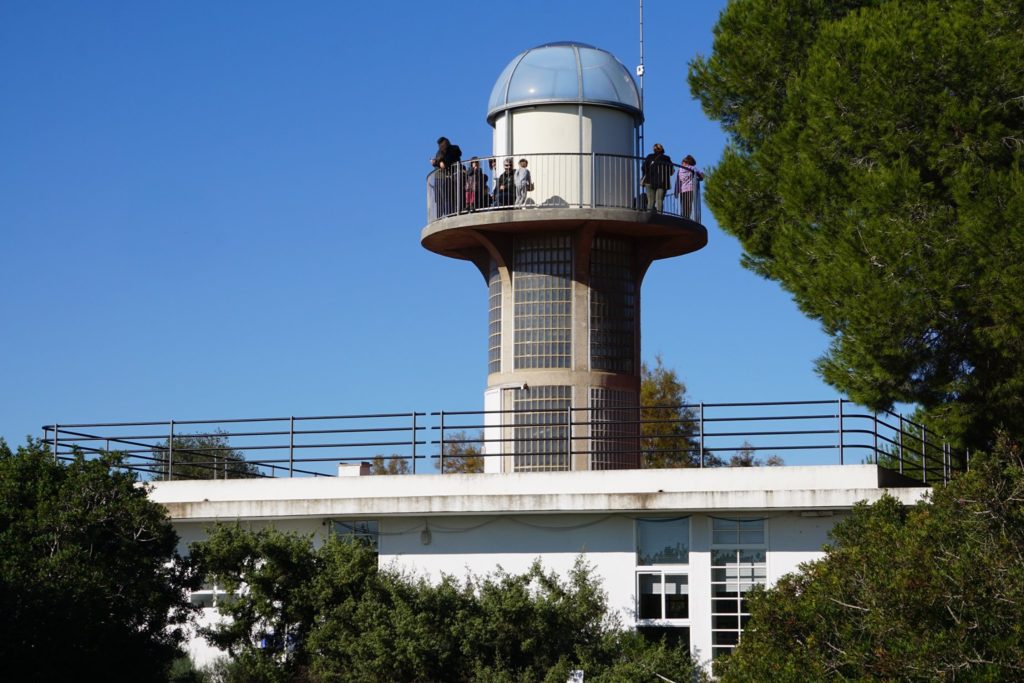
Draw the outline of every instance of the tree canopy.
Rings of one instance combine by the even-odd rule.
[[[744,265],[788,289],[803,312],[820,322],[833,341],[817,365],[825,380],[863,405],[885,409],[895,402],[919,404],[932,427],[968,447],[986,446],[999,425],[1017,434],[1024,433],[1024,172],[1024,6],[1017,0],[951,0],[910,3],[887,0],[732,0],[718,20],[712,53],[691,62],[688,83],[708,115],[722,123],[730,143],[706,183],[706,200],[721,227],[741,240]]]
[[[700,445],[697,439],[699,427],[699,418],[695,411],[687,405],[686,387],[676,371],[664,366],[662,357],[657,355],[653,368],[644,361],[641,366],[640,414],[641,448],[641,464],[646,468],[685,467],[700,465]]]
[[[153,448],[153,456],[154,464],[150,467],[155,479],[168,479],[168,469],[172,479],[220,479],[249,478],[259,476],[259,470],[255,465],[246,461],[244,453],[232,447],[229,442],[229,434],[218,432],[209,434],[185,434],[173,436],[172,447],[169,451],[166,440]]]
[[[221,611],[232,619],[205,632],[210,641],[232,653],[227,679],[243,681],[517,681],[565,681],[571,669],[583,668],[589,681],[654,680],[654,671],[677,680],[691,680],[694,670],[686,649],[648,641],[638,634],[622,630],[608,612],[605,595],[587,566],[580,562],[564,580],[536,564],[522,575],[502,572],[460,581],[448,576],[435,583],[387,567],[379,568],[375,551],[362,541],[330,536],[319,543],[312,538],[268,529],[252,532],[233,525],[211,529],[207,540],[191,547],[200,569],[233,596],[220,601]]]
[[[995,681],[1024,679],[1024,485],[1024,462],[1019,445],[1003,438],[992,455],[978,454],[972,461],[972,470],[931,493],[931,498],[908,510],[890,496],[872,505],[859,504],[850,517],[835,525],[824,559],[801,566],[803,571],[782,578],[771,590],[754,594],[750,601],[751,619],[736,650],[717,671],[723,681],[771,681],[870,680],[895,681]]]
[[[167,681],[172,661],[181,654],[182,625],[192,611],[185,590],[198,585],[176,553],[178,539],[163,507],[150,501],[131,473],[116,470],[120,458],[111,454],[89,460],[79,457],[66,464],[57,462],[44,444],[31,440],[15,453],[0,439],[0,657],[7,673],[20,681],[97,680]]]

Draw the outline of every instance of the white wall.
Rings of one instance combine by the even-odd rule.
[[[646,513],[580,514],[432,515],[393,517],[344,517],[379,521],[379,548],[381,565],[390,565],[437,581],[445,573],[463,580],[468,574],[487,575],[501,568],[510,573],[522,573],[539,557],[545,569],[565,576],[580,556],[590,563],[608,596],[609,607],[617,612],[624,626],[634,624],[636,597],[635,519],[669,515],[686,515],[685,511],[653,511]],[[821,546],[828,542],[828,532],[843,515],[805,517],[794,511],[766,511],[767,578],[770,585],[802,563],[822,556]],[[699,659],[707,664],[711,654],[710,581],[711,515],[703,513],[690,514],[690,540],[689,573],[691,646]],[[330,529],[330,519],[318,517],[269,520],[243,520],[243,528],[257,529],[272,526],[281,530],[321,536]],[[175,522],[183,552],[189,543],[204,538],[209,522]],[[189,652],[201,666],[221,654],[198,639],[189,644]],[[732,512],[723,510],[714,516],[758,516],[757,511]],[[203,610],[204,624],[217,617],[214,610]],[[430,527],[429,543],[424,544],[423,531]]]

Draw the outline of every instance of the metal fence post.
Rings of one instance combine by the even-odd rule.
[[[169,424],[168,455],[168,463],[167,480],[170,481],[173,477],[173,449],[174,427],[174,421],[170,419]]]
[[[873,441],[874,463],[877,467],[879,463],[878,434],[878,415],[877,411],[873,411]]]
[[[920,425],[921,443],[921,456],[922,478],[922,483],[927,483],[927,459],[926,440],[927,434],[924,425]]]
[[[416,451],[417,433],[417,416],[415,410],[412,413],[412,441],[411,445],[412,449],[412,473],[416,475],[416,465],[417,455]]]
[[[566,409],[566,433],[567,461],[570,472],[573,468],[572,457],[572,408],[571,404]]]
[[[59,441],[58,443],[59,424],[54,422],[53,448],[53,455],[55,462],[59,462],[58,451]]]
[[[838,428],[840,464],[844,465],[844,441],[843,408],[843,399],[838,399]]]
[[[444,413],[443,409],[440,413],[440,441],[439,464],[440,473],[444,474],[444,449],[445,445],[444,424]]]
[[[898,438],[899,460],[899,473],[904,474],[904,452],[903,445],[904,419],[901,413],[899,416],[899,429],[897,437]]]
[[[591,152],[591,162],[590,185],[591,202],[590,203],[591,208],[596,207],[596,153]]]
[[[294,459],[294,423],[295,419],[294,416],[290,416],[289,431],[290,442],[289,443],[289,478],[293,477]]]
[[[704,414],[704,404],[701,400],[699,408],[699,432],[700,466],[703,469],[705,461],[705,437]]]

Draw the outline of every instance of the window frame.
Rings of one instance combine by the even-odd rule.
[[[654,627],[691,628],[693,616],[692,592],[690,556],[692,549],[693,526],[692,516],[659,518],[634,518],[633,530],[634,584],[635,607],[634,628]],[[674,521],[686,521],[686,562],[647,564],[640,564],[640,550],[638,546],[640,535],[640,527],[643,522],[656,523],[665,523]],[[660,618],[641,618],[641,576],[658,576],[661,588],[660,595]],[[686,617],[664,617],[668,610],[666,586],[668,576],[684,577],[687,597]]]
[[[746,595],[755,585],[767,586],[769,571],[769,534],[770,526],[768,517],[720,516],[708,516],[711,523],[709,554],[710,645],[712,659],[732,652],[742,640],[742,635],[751,614],[745,610]],[[715,542],[715,521],[737,521],[735,542]],[[741,543],[744,529],[741,522],[758,521],[762,522],[760,543]],[[716,628],[715,617],[736,617],[736,626],[732,628]],[[715,554],[724,551],[733,551],[735,561],[722,564],[715,564]],[[726,600],[735,602],[735,612],[723,613],[716,610],[717,600]],[[763,562],[740,562],[743,552],[758,552],[763,554]],[[716,597],[716,586],[735,587],[736,597]],[[716,634],[735,633],[735,644],[715,644]],[[715,570],[726,570],[725,579],[715,580]],[[748,578],[742,575],[745,567],[753,570]],[[735,570],[734,576],[729,575],[729,569]],[[764,568],[762,572],[757,571],[759,566]]]

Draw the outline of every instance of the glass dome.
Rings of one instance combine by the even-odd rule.
[[[507,65],[493,87],[488,106],[487,119],[491,124],[500,112],[520,106],[543,103],[584,103],[597,104],[626,110],[642,121],[639,93],[630,71],[609,52],[581,43],[564,42],[546,44],[522,52]]]

